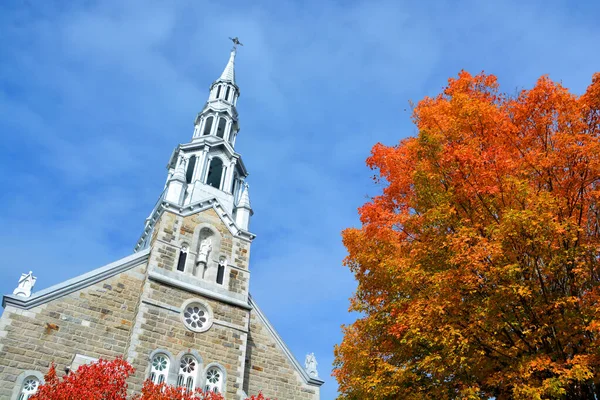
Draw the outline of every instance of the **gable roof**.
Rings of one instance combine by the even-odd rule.
[[[3,295],[2,307],[9,305],[24,309],[30,309],[48,302],[55,299],[62,297],[111,277],[147,262],[149,257],[150,249],[145,249],[99,268],[63,282],[34,293],[29,298],[13,295]]]
[[[324,381],[318,378],[314,378],[309,375],[296,359],[281,337],[277,332],[273,326],[268,320],[251,295],[249,293],[249,303],[252,307],[258,317],[279,346],[286,357],[302,377],[306,384],[316,386],[320,386],[324,384]]]

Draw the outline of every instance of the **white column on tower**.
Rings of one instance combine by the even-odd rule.
[[[229,168],[227,168],[227,178],[226,176],[224,191],[229,192],[227,193],[232,193],[232,184],[233,174],[235,167],[236,163],[236,159],[232,159],[229,164]]]
[[[232,134],[231,129],[233,122],[233,120],[232,119],[228,119],[225,129],[226,133],[224,136],[224,140],[229,143],[230,141],[230,135]]]
[[[197,159],[196,170],[197,170],[195,174],[197,180],[204,182],[204,180],[203,180],[207,154],[208,154],[209,148],[208,146],[205,146],[202,151],[200,155],[198,161]]]
[[[221,190],[226,191],[226,189],[224,185],[224,180],[225,182],[229,171],[229,168],[226,166],[224,164],[221,173],[221,178],[220,182],[219,187]]]

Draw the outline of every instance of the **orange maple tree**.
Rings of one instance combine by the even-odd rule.
[[[134,400],[225,400],[221,394],[212,392],[205,392],[198,388],[193,391],[187,391],[183,388],[169,385],[164,383],[156,384],[149,380],[144,382],[141,392],[128,397],[128,387],[127,380],[129,376],[135,372],[134,368],[127,362],[120,358],[110,361],[101,359],[91,364],[80,366],[76,371],[64,376],[61,380],[57,375],[55,366],[53,363],[44,378],[44,384],[40,385],[36,394],[28,399],[33,400],[125,400],[129,399]],[[254,395],[245,400],[268,400],[261,393]]]
[[[463,71],[437,97],[420,100],[412,115],[420,133],[392,147],[376,144],[366,164],[379,172],[375,178],[383,187],[383,191],[359,209],[362,227],[343,231],[343,240],[349,254],[345,262],[359,283],[349,309],[361,313],[358,321],[344,328],[343,342],[335,348],[335,376],[339,384],[341,399],[547,399],[592,399],[600,397],[600,111],[600,74],[595,74],[584,95],[577,96],[544,75],[532,88],[511,96],[501,93],[495,76],[482,74],[475,76]]]

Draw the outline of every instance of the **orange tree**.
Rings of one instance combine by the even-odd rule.
[[[600,74],[596,74],[586,92],[578,97],[545,76],[530,90],[524,90],[512,97],[501,93],[494,75],[459,73],[437,97],[420,100],[412,115],[420,133],[392,147],[376,144],[366,164],[379,171],[375,179],[383,185],[383,191],[359,209],[362,227],[343,231],[343,241],[349,253],[345,263],[355,275],[359,285],[349,308],[362,316],[353,324],[344,327],[344,340],[336,348],[335,374],[342,398],[353,399],[508,399],[591,399],[600,394],[600,252],[599,220],[600,170]]]
[[[129,363],[117,357],[114,361],[101,360],[97,362],[79,367],[77,371],[65,376],[61,379],[57,377],[55,366],[53,364],[45,377],[45,383],[40,386],[36,394],[30,397],[30,400],[124,400],[130,399],[135,400],[224,400],[223,395],[211,392],[204,392],[200,389],[196,389],[191,393],[181,388],[164,384],[156,384],[146,379],[140,393],[128,398],[127,391],[127,379],[135,370]],[[268,400],[260,393],[256,396],[252,396],[245,400]]]

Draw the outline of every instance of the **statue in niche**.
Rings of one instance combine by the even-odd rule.
[[[22,274],[19,280],[18,286],[13,292],[14,295],[25,297],[31,297],[31,291],[36,282],[37,278],[32,275],[32,270],[27,274]]]
[[[198,263],[203,263],[207,266],[209,255],[212,249],[212,246],[211,239],[208,237],[201,241],[197,260]]]
[[[305,369],[309,376],[314,378],[318,378],[317,366],[317,362],[313,352],[311,353],[306,355],[305,362]]]

